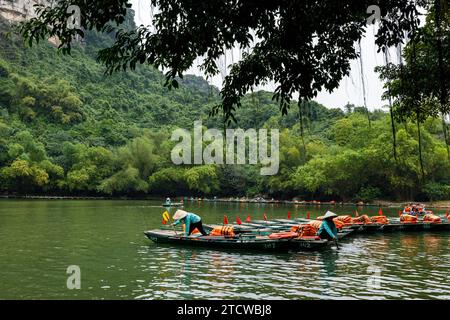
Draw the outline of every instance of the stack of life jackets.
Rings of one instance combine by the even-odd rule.
[[[356,218],[352,218],[352,223],[355,224],[371,224],[372,222],[370,218],[366,215],[362,215]]]
[[[316,232],[318,231],[322,223],[323,217],[319,217],[315,220],[313,220],[308,223],[316,228]],[[335,218],[334,217],[333,222],[334,222],[336,227],[338,230],[342,229],[345,225],[346,224],[342,221],[337,218],[339,217]]]
[[[400,217],[400,222],[405,223],[417,223],[419,217],[411,215],[407,214],[402,214]]]
[[[345,225],[345,223],[340,220],[339,220],[336,218],[333,219],[333,220],[337,229],[339,230],[343,228]]]
[[[389,219],[385,216],[373,216],[371,219],[372,223],[383,224],[389,224]]]
[[[307,237],[316,236],[318,229],[316,229],[316,227],[310,224],[301,224],[303,225],[295,226],[291,227],[291,232],[295,232],[297,233],[299,237]]]
[[[299,236],[297,232],[287,231],[289,232],[283,232],[273,233],[269,235],[269,238],[272,239],[291,239],[296,238]]]
[[[349,215],[342,215],[344,216],[339,216],[333,219],[336,220],[343,222],[345,224],[352,224],[353,222],[353,220],[351,216]]]
[[[314,221],[310,221],[308,224],[312,226],[316,229],[316,233],[319,230],[322,224],[322,221],[318,220],[312,220]]]
[[[442,219],[438,216],[435,215],[431,213],[427,214],[426,214],[423,219],[424,222],[438,223],[442,223]]]
[[[352,224],[352,220],[351,216],[350,216],[344,215],[346,216],[339,216],[333,219],[337,229],[341,229],[347,224]],[[320,216],[316,218],[316,220],[321,221],[323,220],[323,216]],[[320,229],[320,224],[319,227]]]
[[[235,235],[233,226],[219,226],[221,227],[216,227],[211,231],[209,235],[212,236],[219,236],[234,237]]]

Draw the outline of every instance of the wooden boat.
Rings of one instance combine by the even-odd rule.
[[[271,239],[268,235],[248,234],[242,233],[232,237],[224,236],[210,236],[192,235],[188,237],[179,234],[172,230],[164,230],[160,229],[143,232],[149,239],[156,243],[170,244],[205,247],[240,250],[281,251],[285,251],[289,250],[302,251],[320,250],[332,246],[333,242],[312,237],[306,238],[301,238],[289,239],[285,238],[279,239]],[[351,232],[344,232],[339,235],[340,240]]]
[[[241,226],[251,227],[256,228],[262,228],[271,230],[276,231],[287,230],[294,226],[298,226],[299,224],[303,224],[309,222],[307,221],[302,221],[288,220],[280,219],[278,220],[271,220],[267,221],[261,220],[256,220],[249,223],[242,223],[242,225],[236,225],[237,229]]]
[[[264,235],[268,235],[274,232],[274,230],[269,228],[264,228],[260,226],[241,225],[235,224],[231,224],[233,225],[229,225],[234,227],[234,233],[236,234],[240,234],[242,233],[247,234],[251,233],[252,234]],[[210,233],[213,229],[217,227],[221,227],[223,225],[209,225],[205,224],[203,225],[205,232]]]
[[[180,202],[178,203],[171,203],[169,204],[165,203],[161,205],[164,207],[182,207],[183,205],[184,204]]]
[[[240,225],[237,224],[233,225],[233,226],[238,229],[242,228],[242,227],[246,228],[255,229],[264,229],[276,231],[279,230],[284,230],[288,229],[286,225],[274,224],[267,224],[249,223],[243,223]]]
[[[289,239],[271,239],[267,236],[262,236],[254,235],[246,236],[242,234],[238,236],[231,237],[215,236],[206,236],[194,235],[189,237],[178,235],[174,231],[168,230],[154,230],[150,231],[146,231],[145,234],[149,239],[156,243],[164,243],[189,246],[196,246],[216,248],[221,248],[237,250],[241,249],[246,250],[276,251],[289,250]]]
[[[291,239],[290,245],[291,249],[296,250],[320,250],[335,245],[335,242],[322,239],[318,240],[310,239],[310,240],[302,238]],[[340,240],[346,237],[354,231],[350,230],[345,230],[340,232],[339,232],[337,237]]]
[[[408,223],[402,222],[397,218],[389,218],[391,221],[387,224],[372,223],[368,224],[346,224],[344,228],[349,228],[353,230],[358,233],[393,232],[414,232],[443,231],[450,231],[450,222],[443,219],[443,221],[439,223],[436,223],[420,221],[413,223]]]

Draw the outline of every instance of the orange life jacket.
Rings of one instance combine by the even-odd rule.
[[[299,236],[298,233],[290,231],[288,232],[283,232],[273,233],[269,235],[269,238],[272,239],[291,239],[295,238]]]
[[[345,225],[345,223],[335,218],[333,220],[337,229],[342,229]]]
[[[402,214],[400,217],[400,221],[403,223],[417,223],[418,219],[418,217],[411,215],[406,214]]]
[[[339,216],[334,219],[336,219],[345,223],[346,224],[351,224],[352,222],[352,217],[349,215],[342,215],[344,216]]]
[[[312,220],[314,221],[310,221],[308,224],[314,227],[317,231],[319,230],[322,223],[322,221],[316,220]]]
[[[371,219],[366,215],[362,215],[356,218],[352,218],[352,223],[357,224],[368,224],[372,223]]]
[[[303,225],[295,226],[291,227],[291,232],[295,232],[301,237],[311,236],[315,236],[317,233],[317,229],[313,225],[309,224],[301,224]]]
[[[433,214],[426,214],[424,217],[423,221],[425,222],[438,223],[442,223],[442,219],[440,217]]]
[[[385,216],[373,216],[371,219],[371,220],[373,223],[384,224],[389,224],[389,219]]]
[[[405,207],[404,211],[407,212],[411,212],[411,208],[409,207]]]
[[[216,227],[210,232],[210,236],[233,236],[235,235],[233,226],[219,226],[221,227]]]

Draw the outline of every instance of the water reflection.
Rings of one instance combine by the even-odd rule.
[[[447,249],[448,236],[441,234],[406,234],[401,236],[391,235],[372,235],[367,238],[358,237],[342,243],[339,251],[334,248],[320,252],[304,252],[269,255],[187,248],[171,249],[167,247],[148,248],[153,254],[159,254],[161,270],[167,270],[165,277],[171,276],[177,278],[176,286],[166,287],[164,297],[188,298],[229,299],[313,299],[319,298],[362,299],[409,298],[431,298],[437,296],[444,297],[450,294],[449,287],[443,285],[449,265]],[[369,282],[373,266],[379,268],[381,277],[381,288],[370,287]],[[137,297],[151,299],[161,297],[158,290],[148,291],[147,295]]]

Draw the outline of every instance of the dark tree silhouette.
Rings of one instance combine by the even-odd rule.
[[[39,17],[22,24],[21,32],[30,44],[54,35],[61,40],[60,50],[70,54],[71,42],[75,35],[84,36],[83,30],[90,29],[116,33],[115,44],[99,52],[99,60],[106,65],[108,72],[135,68],[136,64],[151,64],[166,71],[166,84],[169,88],[179,86],[176,79],[192,66],[198,57],[205,58],[200,68],[208,75],[216,75],[219,71],[216,61],[228,48],[239,47],[245,52],[242,60],[232,65],[229,75],[224,79],[221,103],[212,110],[213,115],[223,110],[226,122],[233,120],[236,108],[241,106],[241,99],[251,88],[271,81],[277,84],[273,98],[279,102],[282,113],[287,113],[293,95],[298,92],[300,101],[313,99],[320,90],[334,90],[344,76],[349,75],[350,61],[358,56],[354,44],[362,38],[369,15],[366,10],[372,5],[378,5],[383,13],[375,43],[381,48],[395,45],[403,40],[405,32],[410,32],[418,21],[419,9],[427,5],[428,0],[387,0],[383,1],[365,0],[332,0],[328,1],[306,0],[263,0],[255,1],[221,0],[196,1],[180,0],[151,0],[152,5],[159,10],[153,17],[154,28],[140,26],[133,30],[120,29],[131,5],[128,0],[60,0],[52,9],[39,10]],[[66,21],[71,14],[66,12],[69,5],[79,5],[82,15],[80,29],[67,29]]]

